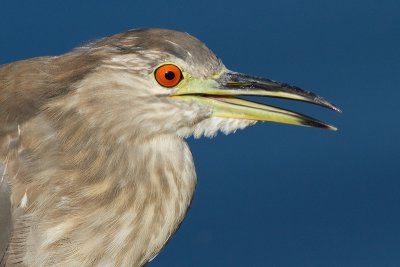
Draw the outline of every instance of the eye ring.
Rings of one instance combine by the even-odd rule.
[[[154,75],[156,80],[161,86],[170,88],[175,86],[179,84],[179,83],[183,78],[182,72],[181,72],[180,68],[173,64],[165,64],[160,66],[155,70]]]

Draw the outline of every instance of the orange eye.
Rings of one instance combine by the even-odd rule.
[[[182,80],[183,76],[181,71],[176,65],[170,64],[166,64],[159,67],[155,70],[155,78],[160,85],[166,87],[173,87],[177,85]]]

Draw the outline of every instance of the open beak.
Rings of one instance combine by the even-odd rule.
[[[338,112],[342,111],[334,105],[313,93],[308,91],[303,90],[297,87],[267,79],[254,77],[226,70],[223,73],[212,79],[204,80],[193,80],[185,83],[170,96],[172,97],[187,101],[193,101],[203,105],[210,106],[213,110],[213,116],[219,117],[263,121],[267,121],[290,124],[322,128],[332,130],[338,130],[335,127],[305,115],[284,109],[238,98],[237,96],[260,96],[289,99],[299,101],[307,102],[328,108]]]

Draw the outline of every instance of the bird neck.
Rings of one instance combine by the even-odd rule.
[[[131,205],[128,209],[118,215],[121,219],[122,227],[115,229],[113,240],[114,244],[109,247],[124,246],[130,250],[131,257],[137,257],[138,266],[155,257],[180,225],[191,202],[196,183],[196,176],[191,153],[186,143],[182,139],[167,135],[152,138],[143,143],[124,146],[121,150],[120,158],[127,157],[126,163],[128,167],[126,176],[120,177],[119,185],[126,196],[118,196],[122,201],[115,200],[121,206]],[[132,259],[127,265],[137,261]],[[121,262],[128,259],[120,257]]]
[[[108,147],[100,143],[102,149],[99,156],[104,159],[102,165],[105,174],[104,178],[95,183],[89,179],[86,186],[89,192],[99,192],[99,198],[91,204],[98,207],[80,221],[87,226],[82,227],[83,232],[93,224],[98,224],[99,220],[103,220],[103,231],[108,232],[109,238],[106,251],[110,252],[108,256],[103,255],[101,266],[111,265],[116,266],[140,266],[155,257],[177,229],[182,221],[191,202],[196,183],[196,177],[191,153],[186,143],[182,139],[168,135],[160,135],[141,142],[113,144]],[[97,253],[96,246],[91,246],[92,253]],[[98,230],[93,229],[93,235]],[[103,207],[100,207],[99,203],[103,203]]]

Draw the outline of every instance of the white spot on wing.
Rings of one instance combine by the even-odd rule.
[[[174,45],[179,47],[180,46],[176,43],[172,41],[168,40],[165,41],[168,42]]]
[[[26,191],[20,202],[19,206],[22,208],[26,208],[28,203],[28,200],[27,193]]]
[[[3,171],[1,179],[0,184],[2,184],[4,180],[4,178],[6,174],[8,163],[8,156],[7,154],[6,160],[5,162]]]

